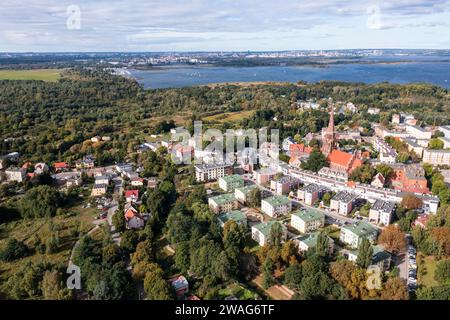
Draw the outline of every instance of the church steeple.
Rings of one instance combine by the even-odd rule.
[[[330,154],[335,147],[335,143],[336,137],[335,133],[334,120],[334,107],[335,106],[331,105],[329,124],[327,128],[326,129],[322,131],[322,149],[321,151],[327,156]]]

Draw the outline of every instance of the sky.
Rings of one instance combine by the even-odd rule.
[[[0,0],[0,52],[44,52],[157,51],[234,51],[305,50],[392,48],[415,49],[450,49],[450,0],[236,0],[37,0]]]

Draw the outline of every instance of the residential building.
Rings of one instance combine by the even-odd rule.
[[[107,192],[107,185],[105,184],[95,184],[91,192],[91,196],[95,197],[105,195]]]
[[[380,162],[389,164],[393,164],[396,162],[397,152],[385,141],[381,138],[377,137],[373,137],[372,141],[372,145],[377,152],[378,150],[379,154]]]
[[[430,130],[425,129],[416,125],[407,125],[406,128],[406,132],[412,136],[417,139],[431,139],[432,135],[432,131]]]
[[[413,152],[418,156],[421,157],[423,156],[423,152],[425,148],[421,145],[419,144],[417,139],[408,137],[410,138],[401,138],[402,141],[407,145],[408,149],[408,151]]]
[[[423,215],[419,215],[415,221],[412,224],[413,227],[417,226],[423,229],[425,229],[427,228],[427,224],[430,217],[430,215],[426,214],[421,214]]]
[[[108,185],[110,181],[110,180],[109,176],[105,175],[101,176],[96,176],[95,179],[95,184],[103,184]]]
[[[377,115],[379,114],[381,110],[378,108],[368,108],[367,112],[369,112],[367,113],[373,115]]]
[[[273,179],[274,176],[278,173],[276,169],[271,167],[265,167],[260,169],[253,172],[253,178],[256,182],[257,184],[262,185],[269,183],[269,181]]]
[[[374,245],[373,247],[372,245],[373,251],[373,252],[371,264],[373,266],[377,266],[379,267],[381,271],[385,272],[389,270],[391,266],[392,259],[391,254],[387,251],[386,251],[382,245]],[[351,250],[353,251],[348,251],[346,255],[347,255],[348,260],[356,262],[358,257],[358,250]]]
[[[357,195],[346,191],[342,191],[338,193],[331,199],[330,204],[330,208],[332,211],[336,211],[337,213],[341,215],[346,216],[352,211],[355,200],[359,197]]]
[[[223,190],[227,192],[233,192],[237,188],[243,187],[244,185],[244,180],[242,176],[240,175],[235,175],[237,174],[233,175],[226,176],[219,178],[219,187]]]
[[[312,152],[313,148],[306,146],[304,145],[306,144],[298,144],[294,143],[296,144],[291,144],[289,147],[289,155],[292,159],[292,157],[297,158],[304,156],[307,156]]]
[[[199,182],[214,181],[222,177],[233,174],[233,166],[228,164],[202,164],[200,165],[194,165],[195,169],[196,179]]]
[[[144,185],[144,179],[139,177],[133,177],[131,180],[131,185],[133,186],[140,187]]]
[[[290,149],[290,145],[294,144],[296,143],[294,139],[290,136],[285,139],[284,139],[282,143],[282,147],[283,151],[288,152]]]
[[[172,150],[172,155],[173,153],[180,163],[191,163],[192,157],[194,154],[194,148],[190,146],[178,145],[176,145]]]
[[[169,281],[175,292],[176,296],[180,299],[184,297],[189,291],[189,284],[187,280],[184,276],[180,275],[180,276],[173,278]]]
[[[450,150],[437,150],[425,149],[423,155],[422,162],[427,163],[434,165],[450,165]]]
[[[139,229],[143,228],[145,224],[145,220],[143,217],[133,205],[129,203],[128,202],[125,206],[124,211],[125,211],[124,216],[125,216],[126,224],[127,229]]]
[[[376,200],[374,204],[372,206],[369,212],[369,221],[372,222],[385,225],[389,225],[392,219],[392,216],[395,210],[395,203],[389,201],[377,200]]]
[[[26,177],[26,170],[25,168],[11,167],[7,169],[6,169],[5,173],[7,181],[14,181],[20,183],[24,181]]]
[[[328,168],[330,167],[323,167],[323,168],[319,170],[318,174],[321,176],[325,177],[342,181],[344,181],[344,182],[348,181],[348,176],[349,176],[347,172],[339,170]]]
[[[277,217],[284,214],[291,212],[292,208],[292,204],[291,202],[287,197],[283,196],[271,196],[273,197],[266,198],[261,201],[261,211],[271,217]]]
[[[243,224],[241,225],[247,226],[247,219],[246,215],[242,212],[238,210],[234,210],[234,211],[227,212],[219,215],[217,217],[219,224],[222,228],[229,221],[234,221],[238,224]]]
[[[310,209],[305,211],[296,211],[291,214],[291,219],[290,223],[292,227],[299,231],[303,233],[309,233],[315,231],[320,228],[324,226],[325,222],[325,215],[321,212],[317,210]]]
[[[147,186],[148,188],[152,188],[152,189],[156,188],[158,182],[156,177],[149,177],[151,178],[147,178]]]
[[[317,184],[312,183],[303,188],[303,190],[298,189],[298,198],[299,200],[303,200],[306,204],[311,206],[319,200],[320,200],[324,193],[325,193],[329,190]]]
[[[288,193],[294,189],[298,188],[300,181],[290,176],[284,176],[276,180],[272,180],[270,183],[270,188],[278,195],[288,194]]]
[[[125,192],[125,196],[126,202],[131,203],[137,202],[139,199],[139,190],[126,190]]]
[[[407,192],[424,194],[428,194],[430,192],[427,185],[428,183],[425,177],[425,172],[422,166],[415,164],[409,165],[403,165],[394,167],[394,172],[391,178],[393,188],[400,191]]]
[[[378,233],[377,229],[370,224],[364,221],[360,221],[350,225],[346,225],[341,228],[340,237],[340,241],[354,248],[358,248],[359,245],[364,236],[372,242],[376,240]]]
[[[235,188],[234,193],[234,194],[236,198],[240,203],[244,204],[247,202],[248,198],[247,199],[249,192],[258,187],[255,185],[250,185],[248,186],[237,188]]]
[[[58,172],[64,171],[68,169],[69,167],[69,165],[65,162],[56,162],[54,165],[55,171]]]
[[[220,213],[229,212],[238,209],[238,201],[235,197],[234,194],[228,193],[230,194],[224,194],[217,196],[209,198],[208,201],[209,206],[213,212],[217,214]]]
[[[445,137],[449,139],[450,139],[450,125],[445,125],[447,126],[441,126],[439,127],[439,131],[443,132]]]
[[[372,186],[379,188],[383,188],[386,182],[384,177],[381,173],[377,173],[374,178],[372,182],[371,183]]]
[[[299,252],[299,253],[303,253],[308,251],[308,250],[316,247],[317,245],[318,235],[319,237],[320,232],[316,232],[312,233],[309,233],[302,235],[293,238],[293,242],[297,245]],[[334,242],[332,238],[328,236],[328,254],[332,254],[334,250]]]
[[[38,175],[45,173],[49,171],[49,168],[47,164],[43,163],[37,163],[34,167],[34,173]]]
[[[443,144],[443,149],[447,149],[450,148],[450,138],[445,137],[441,137],[438,139],[442,141],[444,145]]]
[[[95,166],[95,162],[93,158],[89,156],[87,156],[82,159],[77,161],[76,161],[75,165],[76,169],[80,169],[78,170],[85,169],[93,169]]]
[[[117,172],[118,173],[124,176],[125,176],[126,173],[129,172],[133,171],[133,168],[131,164],[125,163],[119,163],[121,164],[116,164],[115,169]]]
[[[260,246],[263,246],[267,244],[272,227],[276,224],[280,224],[282,231],[282,241],[285,241],[287,237],[287,230],[285,226],[281,223],[275,220],[270,220],[272,221],[265,222],[252,226],[251,231],[252,229],[252,239],[256,241]]]

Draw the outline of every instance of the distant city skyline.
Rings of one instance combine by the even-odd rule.
[[[213,0],[170,1],[154,0],[110,0],[27,0],[3,0],[0,9],[0,52],[172,52],[195,51],[274,51],[307,50],[372,49],[450,49],[450,0],[405,0],[379,1],[335,0],[297,1],[289,0],[267,1],[247,0],[239,1]]]

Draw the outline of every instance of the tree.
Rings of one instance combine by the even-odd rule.
[[[55,215],[58,207],[61,201],[61,197],[58,191],[52,187],[45,185],[41,185],[28,190],[22,198],[19,203],[19,208],[22,216],[30,218],[43,217],[50,217]]]
[[[293,264],[286,268],[284,275],[284,284],[289,288],[293,290],[299,290],[302,279],[302,269],[300,264]]]
[[[443,149],[444,147],[444,142],[438,138],[434,138],[429,141],[429,143],[428,148],[431,149],[437,150],[438,149]]]
[[[163,276],[164,274],[163,270],[159,267],[157,267],[152,270],[146,273],[144,281],[144,289],[147,294],[147,298],[150,300],[171,300],[173,297],[169,285]]]
[[[360,243],[358,247],[358,254],[356,262],[356,264],[362,268],[367,269],[372,262],[373,254],[373,250],[372,246],[370,242],[367,238],[364,237]]]
[[[56,271],[45,271],[41,285],[42,289],[43,298],[46,300],[67,300],[71,298],[71,292],[66,288],[63,285],[60,274]]]
[[[113,215],[112,220],[112,222],[117,232],[122,232],[125,230],[126,224],[126,220],[124,215],[121,210],[119,210]]]
[[[284,243],[280,251],[280,257],[283,262],[287,265],[292,264],[296,264],[297,260],[296,254],[297,256],[298,249],[296,245],[293,241],[289,240]]]
[[[329,206],[331,201],[332,196],[330,192],[326,192],[323,196],[322,199],[323,203],[325,206]]]
[[[384,300],[408,300],[409,298],[408,290],[407,289],[405,280],[402,279],[398,277],[393,277],[395,278],[389,278],[386,283],[385,282],[384,288],[381,292],[381,299]]]
[[[314,149],[311,153],[307,161],[301,165],[302,169],[311,171],[316,172],[317,172],[321,169],[326,166],[328,166],[328,162],[324,154],[318,149]]]
[[[363,269],[359,268],[356,264],[348,260],[338,260],[330,264],[330,273],[331,277],[339,283],[343,287],[350,299],[361,299],[369,295],[368,294],[366,279],[366,273]]]
[[[268,256],[262,266],[262,274],[263,278],[262,285],[265,289],[267,289],[272,286],[276,283],[275,279],[273,275],[274,267],[274,263]]]
[[[376,172],[382,174],[385,179],[388,180],[392,175],[394,171],[389,165],[383,163],[378,165],[375,168]]]
[[[438,281],[441,285],[450,284],[450,261],[449,259],[445,259],[438,262],[437,263],[434,277],[436,281]]]
[[[366,164],[361,166],[360,166],[354,170],[352,172],[349,178],[350,180],[367,184],[371,182],[376,173],[376,171],[370,164]]]
[[[278,222],[275,222],[271,227],[269,234],[268,240],[269,244],[275,246],[276,248],[280,248],[281,246],[282,237],[283,233],[282,225]]]
[[[5,247],[1,250],[0,251],[0,260],[5,261],[11,261],[22,258],[28,253],[28,248],[24,243],[13,238],[8,240]]]
[[[193,221],[192,217],[184,214],[180,212],[172,213],[168,217],[166,225],[168,233],[167,237],[171,244],[175,244],[184,241],[188,241],[191,236],[191,230],[193,225]]]
[[[316,252],[318,256],[324,257],[328,255],[329,251],[329,238],[327,234],[323,232],[320,232],[317,239]]]
[[[154,259],[153,246],[150,240],[147,239],[138,243],[136,247],[136,251],[132,254],[131,262],[132,266],[140,262],[150,262]]]
[[[397,226],[393,225],[389,225],[383,229],[380,235],[378,240],[380,244],[382,244],[387,251],[395,253],[403,252],[406,248],[405,233],[400,230]]]
[[[121,251],[118,245],[113,243],[111,243],[104,246],[102,252],[102,262],[110,265],[113,265],[121,260]]]
[[[122,249],[123,249],[125,253],[131,253],[131,252],[135,251],[137,245],[139,241],[139,237],[137,233],[132,230],[128,230],[122,233],[122,235],[120,245]]]
[[[187,241],[183,242],[181,242],[177,244],[174,257],[174,261],[175,265],[183,274],[187,272],[189,270],[190,264],[190,243]]]
[[[248,203],[250,207],[255,208],[260,206],[262,197],[261,191],[258,187],[254,187],[248,194]]]
[[[411,158],[410,154],[406,152],[402,152],[398,154],[396,160],[398,162],[405,164],[409,162]]]
[[[414,194],[409,194],[411,193],[407,194],[402,198],[401,204],[400,202],[401,207],[402,207],[407,210],[412,210],[420,208],[423,206],[423,201],[415,196]]]

